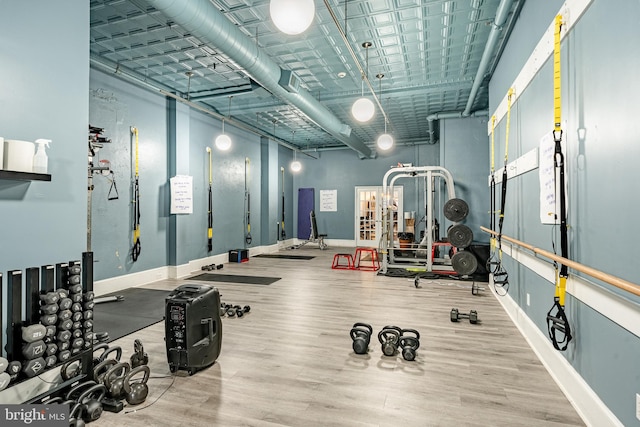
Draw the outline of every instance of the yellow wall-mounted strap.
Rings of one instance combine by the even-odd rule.
[[[553,64],[554,106],[554,137],[556,144],[560,143],[562,137],[561,116],[562,109],[561,102],[561,31],[563,23],[562,16],[557,14],[555,21],[554,44]],[[558,299],[558,303],[563,308],[565,304],[566,286],[567,276],[565,266],[561,270],[556,272],[556,284],[555,295]],[[561,232],[566,234],[566,224],[561,224],[562,229]],[[563,187],[560,193],[560,197],[565,197]],[[561,218],[565,218],[566,212],[560,212]],[[562,253],[562,257],[567,257],[567,253]],[[561,168],[564,168],[564,162],[562,162]],[[562,238],[566,240],[566,236],[563,234]]]
[[[491,220],[492,230],[495,226],[495,161],[495,129],[496,117],[494,114],[491,119],[491,185],[491,210],[490,214],[492,219]],[[492,254],[496,247],[496,239],[493,234],[490,239],[490,250]]]
[[[135,176],[139,176],[139,148],[138,150],[139,144],[139,138],[138,131],[136,127],[132,127],[131,130],[135,137]]]
[[[213,233],[212,232],[212,152],[211,148],[207,147],[208,156],[209,164],[209,194],[208,217],[208,231],[207,229],[208,243],[209,247],[211,247],[211,241]]]
[[[491,173],[493,174],[495,170],[495,163],[494,159],[495,155],[495,139],[494,137],[495,133],[495,129],[496,117],[494,114],[491,119]]]
[[[508,92],[508,96],[507,119],[506,125],[505,142],[505,155],[504,162],[505,166],[506,166],[508,159],[508,151],[509,143],[510,127],[511,105],[512,97],[514,92],[513,88],[510,88]]]
[[[247,156],[245,159],[246,173],[246,183],[247,189],[246,187],[247,195],[247,228],[248,238],[250,238],[251,227],[250,220],[250,187],[249,189],[250,183],[250,160]]]
[[[556,273],[557,277],[555,293],[555,297],[557,297],[559,305],[563,307],[565,306],[566,285],[567,277],[561,276],[557,271]]]
[[[560,55],[561,47],[561,28],[563,23],[561,15],[557,15],[555,21],[554,45],[553,64],[554,96],[554,129],[557,133],[561,131],[561,53]]]
[[[213,184],[212,183],[212,150],[210,149],[208,150],[209,168],[209,185]]]

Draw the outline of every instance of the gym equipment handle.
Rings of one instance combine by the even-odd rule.
[[[527,249],[535,253],[562,264],[572,269],[586,274],[620,289],[624,290],[635,295],[640,296],[640,285],[628,281],[623,279],[571,260],[557,255],[553,253],[507,236],[502,235],[502,239]],[[481,226],[481,230],[490,234],[496,235],[498,233],[485,227]]]

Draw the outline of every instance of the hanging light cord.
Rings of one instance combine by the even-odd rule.
[[[381,85],[382,79],[384,76],[384,74],[380,73],[375,76],[379,79],[379,89],[380,99],[382,99],[382,90]],[[387,131],[387,117],[388,116],[384,115],[384,132],[386,135]]]
[[[345,7],[345,28],[343,29],[337,16],[333,10],[328,0],[324,0],[325,5],[333,20],[343,40],[347,49],[351,55],[357,67],[364,76],[364,70],[361,65],[355,52],[351,46],[347,38],[346,33],[346,4]],[[375,101],[383,115],[388,121],[387,116],[381,103],[377,96],[375,95],[375,91],[369,79],[365,77],[362,82],[366,82],[373,97]],[[393,128],[391,121],[389,121],[391,128]]]
[[[230,120],[230,118],[231,100],[233,96],[229,96],[228,111],[227,119],[228,117]],[[225,131],[225,119],[223,116],[222,123],[222,132],[224,135]]]

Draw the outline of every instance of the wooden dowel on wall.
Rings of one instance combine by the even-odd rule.
[[[509,242],[533,251],[535,253],[567,266],[572,269],[583,273],[613,286],[631,293],[640,297],[640,286],[631,282],[627,281],[623,279],[584,265],[560,256],[551,252],[533,246],[503,234],[501,238]],[[480,229],[483,231],[493,235],[498,235],[497,232],[481,226]]]

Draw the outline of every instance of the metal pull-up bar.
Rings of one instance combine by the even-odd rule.
[[[572,269],[586,274],[601,281],[609,284],[615,287],[626,291],[635,295],[640,296],[640,285],[628,281],[623,279],[587,266],[560,256],[548,251],[544,250],[510,237],[503,235],[502,239],[527,249],[535,253],[567,266]],[[490,234],[497,235],[497,232],[481,226],[481,230]]]

